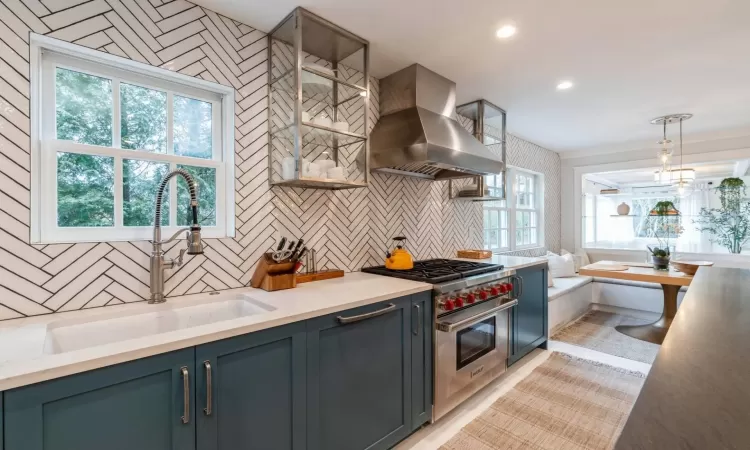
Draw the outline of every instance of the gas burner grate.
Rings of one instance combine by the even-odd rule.
[[[396,270],[388,269],[383,266],[367,267],[362,269],[363,272],[395,277],[435,284],[442,283],[458,279],[490,272],[502,270],[503,265],[445,259],[432,259],[428,260],[416,261],[413,269],[405,270]]]

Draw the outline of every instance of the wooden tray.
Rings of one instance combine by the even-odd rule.
[[[457,250],[457,258],[478,259],[487,259],[492,257],[492,252],[487,250],[466,249],[462,250]]]

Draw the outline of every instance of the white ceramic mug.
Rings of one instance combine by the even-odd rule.
[[[305,166],[303,166],[303,176],[311,178],[317,178],[321,176],[320,168],[318,164],[313,162],[311,162]]]
[[[328,170],[336,166],[336,165],[335,161],[331,160],[318,160],[316,162],[320,168],[321,174],[326,174]]]
[[[293,157],[285,157],[282,161],[282,178],[286,180],[294,179],[294,172],[295,166]]]
[[[315,118],[314,118],[313,122],[314,124],[326,127],[331,127],[332,123],[332,121],[329,117],[321,115]]]
[[[342,132],[348,132],[349,130],[349,124],[345,121],[340,121],[333,123],[332,128]]]
[[[342,180],[346,179],[343,167],[333,167],[327,170],[327,176],[329,179],[333,179]]]

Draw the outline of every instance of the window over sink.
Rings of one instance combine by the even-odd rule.
[[[543,246],[543,199],[544,193],[543,175],[515,168],[509,168],[507,174],[509,182],[506,200],[482,202],[483,208],[484,248],[496,252],[514,251]],[[485,177],[487,187],[490,195],[500,195],[502,179],[501,175],[490,175]]]
[[[171,170],[183,168],[193,175],[198,186],[199,218],[205,237],[226,237],[234,234],[233,141],[234,96],[230,88],[70,44],[33,35],[32,56],[35,68],[32,78],[33,120],[32,140],[35,164],[32,173],[32,241],[40,243],[150,239],[153,226],[156,190],[162,178]],[[161,225],[166,235],[190,223],[189,195],[185,181],[178,177],[170,181],[166,191]]]

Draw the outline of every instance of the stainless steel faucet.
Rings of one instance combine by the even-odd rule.
[[[201,228],[198,222],[198,206],[195,181],[189,173],[182,169],[177,169],[164,176],[157,190],[152,252],[150,260],[150,294],[149,304],[162,303],[166,301],[164,294],[164,270],[182,266],[185,251],[189,255],[203,254],[203,247],[201,237]],[[161,240],[161,214],[163,194],[170,179],[178,175],[182,176],[188,185],[193,223],[189,228],[183,228],[174,233],[170,238],[164,241]],[[187,248],[181,249],[177,259],[165,258],[162,245],[173,241],[186,230]]]

